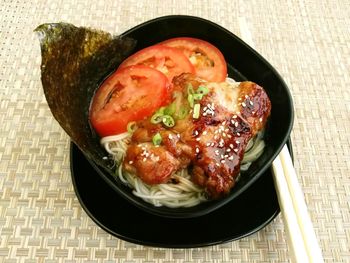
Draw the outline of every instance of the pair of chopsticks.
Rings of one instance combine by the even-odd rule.
[[[286,230],[288,235],[289,247],[291,254],[291,259],[295,262],[300,263],[315,262],[320,263],[324,262],[321,250],[318,244],[311,220],[309,215],[307,209],[302,191],[297,179],[296,173],[294,168],[290,154],[286,145],[285,145],[280,153],[274,161],[272,165],[274,181],[279,203],[283,217]],[[252,47],[255,47],[245,19],[243,17],[239,17],[238,20],[242,39]]]
[[[297,179],[296,173],[288,150],[286,144],[280,153],[274,161],[272,166],[274,177],[274,181],[279,203],[287,232],[291,252],[294,262],[315,262],[320,263],[324,262],[323,259],[320,247],[319,247],[310,217],[308,213],[306,205],[302,191]]]

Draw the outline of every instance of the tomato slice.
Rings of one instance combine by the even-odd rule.
[[[223,55],[215,46],[211,44],[206,41],[199,39],[187,37],[181,37],[177,38],[173,38],[160,43],[162,45],[177,48],[183,51],[186,56],[191,62],[194,66],[196,71],[197,76],[211,82],[221,82],[226,80],[227,74],[227,65]]]
[[[121,133],[127,131],[127,124],[132,121],[136,121],[141,120],[151,115],[161,106],[162,106],[169,96],[168,92],[170,84],[166,76],[157,70],[141,65],[137,65],[124,68],[114,73],[103,82],[93,98],[90,110],[90,120],[97,133],[102,137]]]
[[[177,76],[183,73],[195,73],[194,67],[186,56],[179,50],[175,48],[165,46],[155,45],[143,49],[139,51],[132,55],[122,62],[118,69],[118,70],[131,65],[145,65],[154,68],[158,70],[167,76],[170,82],[171,82],[174,76]]]

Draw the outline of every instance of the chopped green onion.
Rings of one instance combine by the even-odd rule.
[[[162,107],[158,109],[156,113],[158,113],[162,115],[164,115],[164,113],[165,107]]]
[[[169,127],[173,127],[175,125],[175,121],[174,121],[173,117],[172,117],[168,115],[163,115],[162,117],[162,121],[165,126]]]
[[[209,89],[207,87],[203,86],[199,86],[197,90],[197,93],[204,95],[208,94],[209,93]]]
[[[189,83],[187,87],[187,94],[190,95],[188,94],[193,94],[194,92],[194,91],[193,87],[191,83]]]
[[[152,139],[153,144],[157,146],[158,145],[160,145],[162,141],[162,137],[161,137],[160,133],[158,133],[154,135]]]
[[[174,114],[174,117],[179,120],[184,119],[187,115],[188,113],[188,109],[186,107],[182,106],[183,107],[180,107],[178,111]]]
[[[198,119],[200,115],[200,104],[198,103],[194,105],[193,112],[193,118]]]
[[[171,103],[171,104],[167,106],[164,110],[164,115],[172,115],[174,114],[176,110],[176,106],[175,103]]]
[[[152,115],[154,116],[152,116],[150,121],[152,121],[150,122],[154,124],[161,123],[163,119],[163,117],[164,115],[160,113],[156,112],[156,113]]]
[[[195,100],[201,100],[203,98],[203,94],[193,94],[194,101]]]
[[[194,104],[194,101],[193,94],[189,94],[188,97],[188,101],[191,108],[193,108]]]
[[[132,121],[134,122],[129,122],[127,126],[127,129],[128,133],[132,134],[137,128],[136,122]]]

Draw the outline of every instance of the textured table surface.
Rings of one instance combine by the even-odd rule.
[[[296,169],[320,245],[326,262],[350,262],[350,73],[350,2],[345,0],[233,1],[229,0],[213,1],[188,0],[158,1],[147,0],[116,1],[62,0],[58,1],[24,0],[0,0],[0,262],[215,262],[289,262],[288,247],[285,240],[285,231],[281,215],[259,232],[243,239],[215,246],[192,249],[168,249],[145,247],[120,240],[106,233],[93,222],[82,209],[75,195],[71,181],[69,165],[69,139],[53,118],[45,101],[40,80],[40,55],[39,44],[33,30],[40,23],[64,21],[78,25],[98,28],[117,34],[149,19],[168,14],[189,14],[212,20],[240,36],[240,21],[245,21],[257,49],[281,74],[291,89],[295,105],[295,122],[292,134]]]

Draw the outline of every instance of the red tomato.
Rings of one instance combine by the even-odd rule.
[[[128,122],[141,120],[153,114],[159,107],[163,105],[169,96],[168,91],[170,84],[166,76],[157,70],[141,65],[137,65],[124,68],[114,73],[104,81],[96,93],[91,104],[90,115],[90,119],[93,126],[97,132],[101,137],[111,135],[118,134],[126,131]]]
[[[197,76],[204,79],[208,81],[217,82],[221,82],[226,80],[227,74],[227,67],[226,62],[222,53],[214,46],[206,41],[194,38],[186,37],[180,37],[178,38],[173,38],[160,43],[162,45],[164,45],[177,48],[183,51],[183,52],[189,59],[194,66],[196,71]]]
[[[140,65],[140,64],[154,68],[160,71],[168,77],[169,81],[172,81],[173,77],[179,75],[183,73],[195,73],[195,69],[189,60],[182,52],[175,48],[165,46],[155,45],[143,49],[137,52],[129,57],[119,66],[118,70],[131,65]]]

